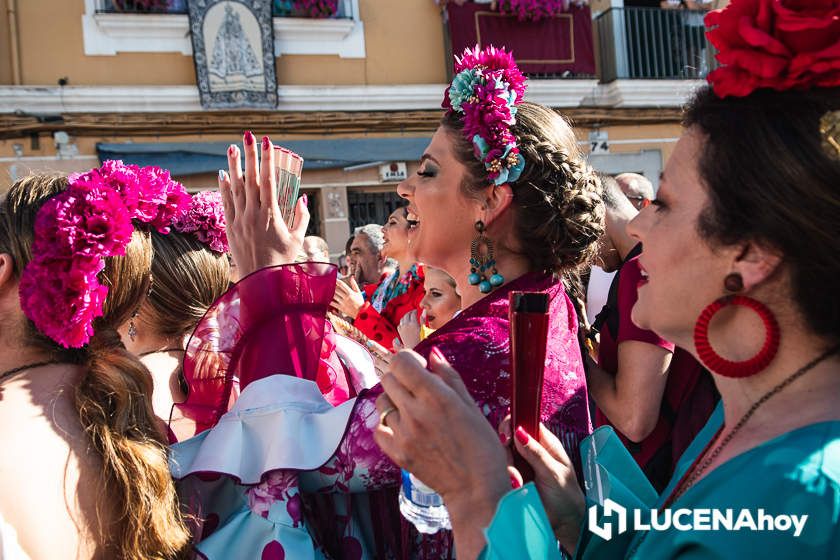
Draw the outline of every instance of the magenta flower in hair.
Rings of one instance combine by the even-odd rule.
[[[181,184],[171,179],[169,171],[152,166],[142,168],[132,164],[127,165],[119,160],[106,160],[101,167],[82,174],[74,174],[69,177],[70,183],[75,186],[84,187],[103,185],[110,187],[120,194],[126,207],[131,214],[132,219],[148,224],[162,233],[168,233],[170,224],[174,216],[185,209],[189,202],[189,196]]]
[[[221,195],[218,191],[202,191],[192,196],[187,210],[176,216],[172,224],[176,231],[183,233],[191,233],[200,241],[216,252],[227,253],[229,249],[226,233],[226,223]]]
[[[174,217],[187,209],[190,203],[190,197],[181,184],[171,179],[169,171],[158,167],[149,166],[140,169],[138,173],[139,196],[138,207],[135,218],[144,223],[148,224],[164,234],[169,233],[169,227]]]
[[[21,305],[25,313],[33,322],[38,330],[66,348],[78,348],[84,346],[94,334],[93,320],[103,315],[103,305],[109,289],[99,283],[97,268],[73,267],[72,261],[64,259],[53,260],[52,259],[29,262],[21,279],[19,292]]]
[[[68,178],[69,188],[45,202],[36,216],[31,260],[23,270],[19,290],[22,310],[38,330],[66,348],[77,348],[86,345],[93,334],[93,321],[102,315],[108,288],[101,283],[98,275],[104,269],[104,258],[123,255],[134,231],[133,220],[148,224],[165,234],[175,214],[187,207],[190,199],[181,185],[170,178],[169,173],[158,168],[126,165],[119,161],[105,161],[101,167],[82,174],[73,174]]]
[[[461,57],[456,58],[455,70],[456,74],[446,93],[442,106],[449,112],[463,115],[463,133],[465,138],[472,143],[477,158],[484,163],[489,179],[497,185],[516,181],[524,168],[524,159],[519,153],[511,128],[515,123],[516,106],[523,101],[526,88],[525,79],[515,63],[512,56],[503,49],[489,46],[482,50],[477,47],[465,50]]]
[[[120,160],[106,160],[100,168],[95,168],[85,173],[69,175],[68,180],[69,184],[81,188],[91,188],[99,186],[109,187],[118,193],[122,199],[124,205],[133,219],[139,203],[139,193],[137,187],[139,181],[138,177],[139,167],[135,165],[126,165]]]
[[[35,259],[49,258],[68,259],[83,257],[98,259],[102,254],[124,254],[124,248],[130,240],[134,229],[131,222],[131,218],[119,194],[111,188],[104,186],[70,188],[47,201],[38,212],[35,223],[35,234],[32,249]]]
[[[103,304],[109,290],[99,282],[98,274],[104,268],[104,257],[124,254],[134,230],[129,212],[118,192],[108,186],[91,181],[80,186],[73,186],[47,201],[38,212],[34,228],[33,257],[22,273],[19,291],[22,310],[38,329],[64,347],[78,348],[87,343],[93,333],[93,320],[103,315]]]

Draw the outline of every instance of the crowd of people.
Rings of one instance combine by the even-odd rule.
[[[27,176],[9,187],[0,208],[0,440],[0,559],[48,558],[484,558],[840,558],[840,302],[832,281],[840,272],[840,87],[835,54],[812,54],[801,34],[840,33],[836,10],[770,0],[735,0],[706,19],[723,64],[685,107],[685,128],[660,178],[657,192],[641,174],[604,175],[591,169],[566,118],[549,108],[524,100],[526,83],[509,52],[491,47],[466,51],[456,59],[454,80],[444,94],[444,115],[414,174],[397,186],[404,203],[382,223],[356,228],[346,246],[346,270],[339,271],[323,238],[305,236],[309,218],[305,197],[298,200],[289,226],[278,205],[273,142],[249,132],[227,151],[228,169],[219,172],[219,190],[190,195],[165,170],[110,161],[83,174]],[[547,297],[547,333],[536,431],[513,424],[512,413],[511,294],[537,291]],[[605,536],[616,507],[650,514],[672,510],[761,512],[804,519],[796,532],[626,526]],[[419,480],[446,505],[446,528],[424,532],[400,515],[399,489]],[[790,54],[787,64],[754,63],[747,39],[732,36],[747,20],[763,27],[775,57]]]

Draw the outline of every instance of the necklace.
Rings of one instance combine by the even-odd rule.
[[[56,364],[62,362],[59,360],[47,360],[49,361],[44,361],[27,364],[19,367],[8,370],[0,374],[0,383],[20,372],[41,367],[48,365]]]
[[[140,357],[150,355],[156,353],[181,352],[185,351],[184,349],[175,347],[166,348],[157,350],[153,350],[141,353],[136,356]]]
[[[735,436],[762,405],[828,357],[840,351],[840,344],[824,352],[799,369],[767,392],[752,405],[715,448],[709,453],[710,446],[723,431],[723,425],[719,428],[716,434],[710,441],[681,478],[668,498],[659,509],[667,509],[694,484],[705,471],[713,464],[715,460]],[[627,559],[633,556],[649,532],[645,530],[626,556]]]

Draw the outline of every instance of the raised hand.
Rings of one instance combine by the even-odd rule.
[[[347,282],[342,281],[338,281],[331,306],[336,309],[346,316],[355,319],[364,303],[364,299],[361,290],[352,275]]]
[[[228,239],[232,256],[242,277],[265,267],[292,263],[302,251],[302,244],[309,221],[305,195],[297,201],[294,222],[291,229],[286,226],[278,205],[278,194],[274,166],[274,147],[266,135],[258,145],[252,132],[248,131],[244,136],[245,171],[241,167],[241,154],[237,145],[231,145],[227,152],[229,172],[219,171],[219,186],[224,205]]]
[[[420,341],[421,325],[421,321],[416,310],[412,310],[404,315],[397,328],[401,340],[400,347],[410,349],[414,348]],[[400,341],[397,338],[395,342]]]

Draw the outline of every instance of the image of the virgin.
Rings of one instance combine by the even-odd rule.
[[[260,26],[254,14],[241,4],[234,2],[220,2],[208,10],[204,19],[203,30],[208,55],[207,60],[210,92],[214,93],[233,91],[265,91],[266,87],[262,58]]]

